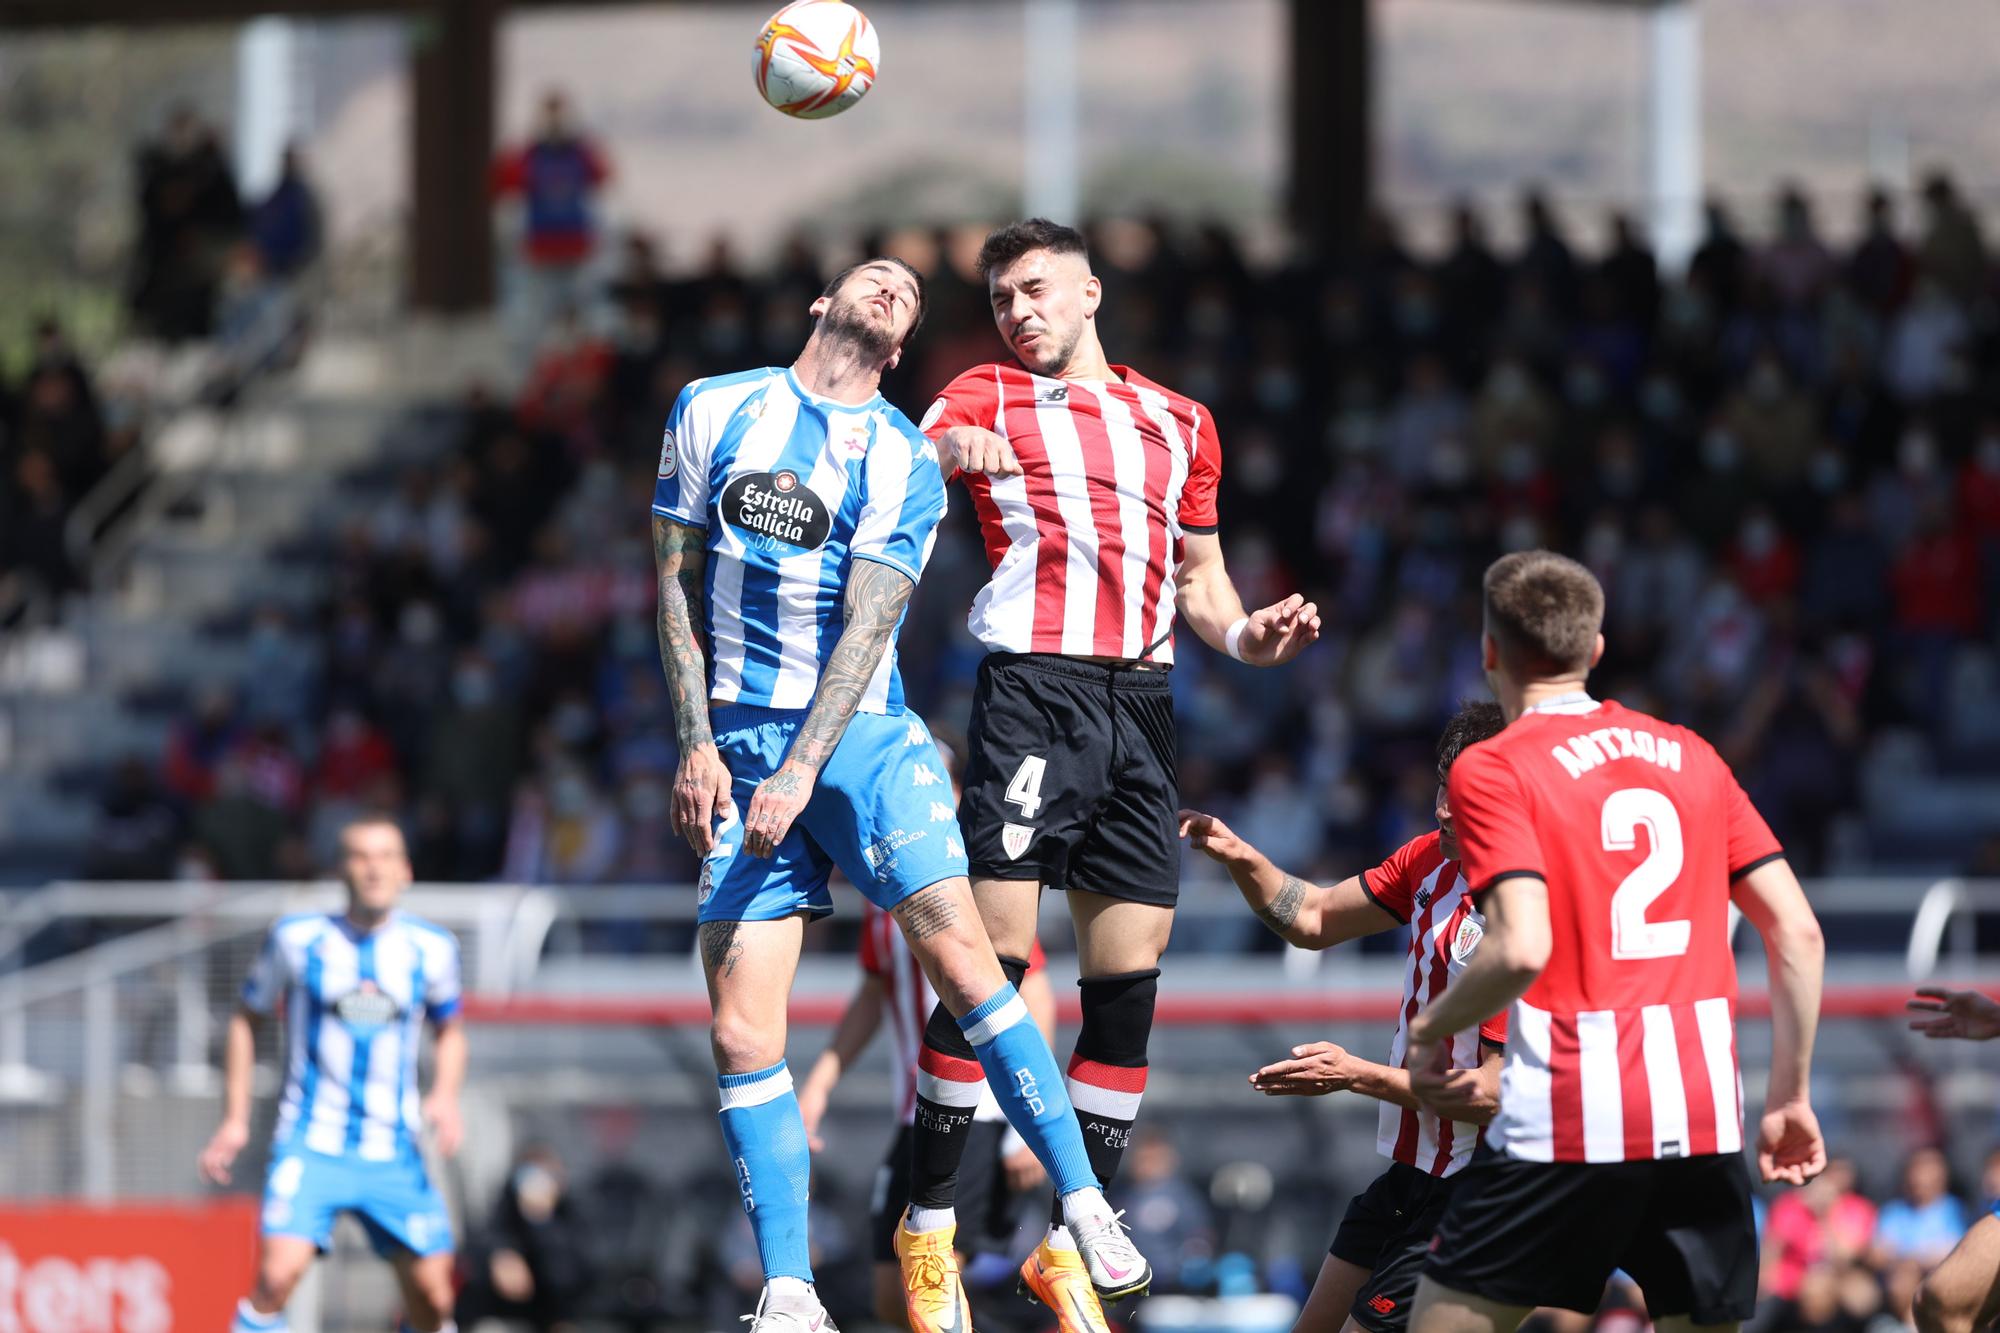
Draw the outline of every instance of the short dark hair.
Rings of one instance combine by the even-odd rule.
[[[1502,656],[1515,671],[1540,677],[1587,671],[1604,616],[1604,591],[1595,576],[1581,563],[1548,550],[1533,550],[1505,555],[1488,567],[1483,582],[1485,622]]]
[[[857,271],[872,264],[889,264],[903,269],[911,277],[917,292],[915,317],[903,340],[904,344],[913,338],[923,324],[927,311],[927,298],[925,282],[922,274],[906,261],[892,256],[879,256],[861,260],[847,266],[833,276],[822,291],[821,296],[830,297]]]
[[[981,281],[986,280],[993,271],[1005,268],[1026,254],[1039,250],[1047,250],[1056,254],[1076,254],[1088,258],[1088,249],[1082,233],[1074,228],[1038,216],[997,228],[986,237],[977,256],[976,266]]]
[[[1499,734],[1506,725],[1503,711],[1498,703],[1490,701],[1465,701],[1448,722],[1437,743],[1437,771],[1441,779],[1447,774],[1461,753],[1466,749]]]

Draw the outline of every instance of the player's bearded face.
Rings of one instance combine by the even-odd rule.
[[[854,274],[835,294],[821,318],[826,333],[850,342],[869,359],[887,361],[906,337],[915,316],[915,287],[899,274],[878,272],[874,265]]]

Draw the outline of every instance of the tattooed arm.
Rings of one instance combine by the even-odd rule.
[[[1367,895],[1360,876],[1352,876],[1330,887],[1315,885],[1283,871],[1216,817],[1193,810],[1180,811],[1180,831],[1194,847],[1224,865],[1254,913],[1273,931],[1298,948],[1322,950],[1348,940],[1397,927],[1401,922]]]
[[[888,648],[897,624],[916,585],[907,575],[877,560],[855,559],[851,565],[844,597],[845,626],[820,677],[814,700],[794,737],[785,763],[758,787],[745,819],[745,849],[755,856],[769,857],[809,800],[818,775],[844,734]]]
[[[696,854],[705,856],[714,844],[714,817],[730,808],[730,776],[714,742],[708,714],[703,596],[707,533],[655,513],[653,531],[658,585],[657,630],[661,659],[674,712],[681,757],[673,791],[669,822],[674,832],[686,837]]]

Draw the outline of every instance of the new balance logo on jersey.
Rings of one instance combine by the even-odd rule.
[[[935,801],[930,803],[930,821],[935,822],[948,822],[954,818],[954,812],[950,806]]]
[[[1682,744],[1678,741],[1657,737],[1645,730],[1621,727],[1607,727],[1571,737],[1566,744],[1554,747],[1551,753],[1573,779],[1603,764],[1625,758],[1638,758],[1675,772],[1682,769]]]
[[[926,787],[940,784],[943,780],[935,770],[924,764],[917,764],[913,774],[913,785],[917,787]]]
[[[906,730],[904,743],[906,748],[930,743],[930,738],[922,724],[912,720]]]
[[[1035,401],[1039,404],[1067,404],[1069,396],[1069,390],[1067,385],[1057,385],[1046,387],[1038,387],[1035,393]]]

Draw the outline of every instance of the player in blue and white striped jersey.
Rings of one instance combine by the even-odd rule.
[[[825,1333],[832,1328],[814,1290],[806,1240],[807,1141],[784,1055],[787,999],[807,921],[832,911],[826,884],[834,864],[897,922],[945,1006],[958,1017],[1003,1110],[1054,1179],[1080,1247],[1131,1273],[1145,1265],[1103,1200],[1053,1056],[1014,989],[1026,961],[997,959],[971,900],[965,853],[936,749],[923,720],[905,709],[893,645],[946,504],[936,447],[877,388],[922,319],[922,280],[906,264],[878,258],[847,269],[810,306],[815,328],[796,363],[691,383],[668,418],[652,508],[659,581],[658,633],[682,752],[671,821],[704,859],[699,894],[701,950],[710,993],[723,1129],[767,1279],[751,1333]],[[946,1216],[898,1232],[907,1306],[917,1333],[970,1329]],[[944,465],[1019,468],[1000,456]]]
[[[421,1158],[421,1130],[428,1119],[441,1152],[455,1153],[462,1132],[457,1098],[467,1060],[460,1007],[460,955],[452,934],[395,906],[412,877],[403,835],[387,818],[365,818],[349,823],[339,835],[347,911],[286,916],[273,925],[241,991],[226,1043],[224,1121],[199,1159],[203,1174],[218,1184],[229,1184],[231,1166],[248,1139],[256,1026],[267,1016],[283,1013],[285,1080],[266,1181],[257,1280],[251,1295],[239,1305],[231,1333],[269,1333],[286,1328],[283,1307],[318,1253],[329,1247],[337,1214],[348,1212],[360,1219],[375,1247],[395,1268],[406,1306],[406,1329],[422,1333],[451,1329],[453,1236],[449,1218]],[[420,1098],[417,1060],[426,1021],[436,1031],[432,1092]]]

